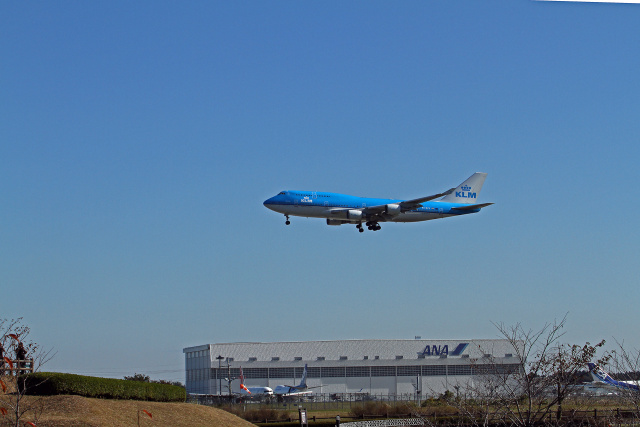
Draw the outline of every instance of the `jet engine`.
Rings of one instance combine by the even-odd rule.
[[[385,213],[393,216],[397,215],[401,213],[401,206],[398,204],[387,204],[385,207]]]
[[[351,221],[361,221],[363,216],[362,211],[358,210],[350,210],[348,211],[347,212],[347,219],[349,219]]]
[[[361,210],[351,209],[347,210],[341,209],[339,210],[330,211],[333,218],[328,219],[327,222],[328,225],[338,225],[348,223],[357,224],[363,221],[363,214]]]

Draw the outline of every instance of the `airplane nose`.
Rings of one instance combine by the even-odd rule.
[[[263,202],[263,205],[268,208],[271,209],[272,207],[273,206],[270,206],[275,204],[275,197],[271,197]]]
[[[277,212],[281,212],[280,208],[282,201],[279,196],[274,196],[264,201],[263,204],[265,207],[273,211]]]

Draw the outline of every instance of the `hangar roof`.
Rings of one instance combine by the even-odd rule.
[[[439,356],[480,358],[486,355],[490,355],[494,357],[505,357],[516,353],[512,345],[506,340],[491,339],[487,340],[397,340],[376,339],[372,340],[345,340],[323,341],[285,342],[273,342],[267,343],[255,342],[221,343],[190,347],[183,349],[184,354],[208,349],[212,361],[218,355],[238,361],[260,362],[277,361],[355,360],[372,359],[388,360],[434,358]]]

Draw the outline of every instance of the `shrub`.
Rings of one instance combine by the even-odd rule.
[[[264,422],[265,420],[274,421],[284,421],[288,419],[290,415],[285,411],[281,411],[269,408],[263,408],[243,410],[243,408],[239,406],[225,406],[220,408],[248,421],[253,423],[260,422]]]
[[[394,405],[391,405],[385,402],[367,402],[361,405],[356,405],[352,407],[349,413],[350,416],[356,418],[361,418],[365,416],[382,417],[404,415],[415,415],[419,414],[419,410],[414,403],[399,402]]]
[[[449,406],[449,403],[456,400],[452,392],[447,390],[436,398],[431,397],[425,400],[421,403],[421,407],[428,407]]]
[[[178,386],[143,382],[85,376],[72,374],[39,372],[25,375],[25,394],[36,395],[58,395],[63,394],[78,395],[86,397],[153,401],[166,402],[184,402],[186,398],[186,392],[184,388]]]

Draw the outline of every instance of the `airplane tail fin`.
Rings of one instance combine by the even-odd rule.
[[[602,369],[597,365],[593,363],[588,363],[589,371],[594,381],[599,382],[611,383],[613,380],[607,372]]]
[[[442,201],[452,203],[473,204],[477,204],[477,199],[487,175],[487,173],[476,172],[461,184],[453,191],[440,200]]]
[[[588,363],[590,373],[595,381],[602,382],[622,389],[629,390],[640,391],[640,386],[637,381],[619,381],[612,378],[610,374],[609,374],[597,365],[592,363]]]
[[[299,387],[301,388],[305,388],[307,387],[306,383],[307,371],[307,364],[305,364],[301,380]]]
[[[240,389],[245,391],[246,393],[251,394],[252,394],[250,390],[244,385],[244,378],[242,368],[240,365],[239,380],[240,378]]]

